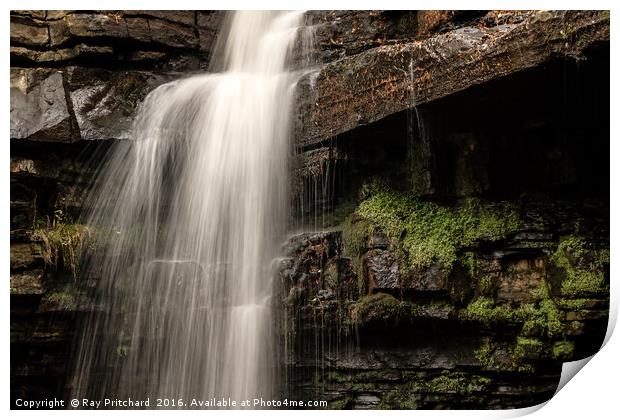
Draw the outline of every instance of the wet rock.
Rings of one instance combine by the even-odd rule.
[[[127,24],[127,36],[135,40],[143,42],[152,42],[152,34],[149,26],[149,22],[146,18],[140,17],[130,18],[132,17],[125,17],[124,19]]]
[[[510,74],[545,62],[560,55],[578,57],[589,46],[609,39],[609,15],[605,12],[534,12],[521,22],[488,27],[464,27],[420,41],[381,46],[330,63],[322,67],[319,74],[307,74],[299,83],[297,110],[300,116],[295,128],[297,142],[303,146],[316,143],[359,126],[371,123],[392,114],[454,93],[475,85]],[[563,34],[567,27],[572,27],[570,43]]]
[[[75,139],[72,130],[71,118],[63,84],[63,77],[61,72],[50,69],[11,68],[11,77],[10,100],[11,104],[10,121],[10,134],[12,139],[27,139],[32,140],[69,142]]]
[[[337,295],[333,292],[334,291],[321,289],[317,293],[317,298],[321,300],[330,300],[335,298],[336,296]]]
[[[92,58],[96,57],[100,58],[106,56],[112,56],[114,52],[113,48],[108,46],[98,46],[83,44],[79,44],[75,46],[76,47],[50,50],[39,51],[21,47],[11,47],[11,57],[32,61],[39,63],[50,63],[70,60],[77,58]]]
[[[423,35],[431,33],[442,25],[448,23],[453,19],[455,15],[455,11],[443,10],[422,10],[417,12],[418,34]]]
[[[523,303],[533,302],[536,299],[535,292],[545,280],[547,273],[547,262],[542,258],[537,258],[533,259],[520,259],[515,261],[511,261],[502,271],[497,278],[498,289],[497,290],[497,302]]]
[[[10,214],[11,238],[12,241],[29,241],[32,228],[32,223],[36,213],[36,192],[24,185],[17,182],[11,181],[11,188]]]
[[[313,36],[317,47],[316,55],[320,57],[320,61],[326,62],[353,55],[377,46],[393,43],[397,40],[412,38],[416,33],[417,24],[416,19],[417,11],[355,11],[351,10],[341,11],[307,11],[307,19],[314,30]]]
[[[10,249],[10,269],[20,269],[27,268],[35,263],[35,257],[32,245],[29,243],[22,244],[11,244]]]
[[[378,229],[374,229],[372,233],[369,238],[368,245],[368,249],[386,249],[389,247],[390,243],[389,239],[385,233]]]
[[[44,10],[11,10],[11,15],[24,16],[25,16],[38,19],[45,19],[46,17],[46,13],[48,13]]]
[[[17,274],[11,274],[10,281],[10,291],[11,295],[41,295],[45,293],[46,289],[43,280],[43,269],[38,269],[36,270],[27,271]]]
[[[396,291],[400,289],[400,276],[398,264],[392,252],[379,250],[372,250],[365,256],[364,261],[368,284],[368,289],[373,292],[380,291]]]
[[[47,10],[45,13],[45,19],[48,21],[52,21],[56,20],[61,19],[71,12],[75,12],[72,10]]]
[[[100,38],[123,39],[145,43],[153,42],[172,48],[196,48],[199,44],[199,38],[194,28],[195,23],[194,12],[160,11],[134,11],[126,13],[109,11],[96,13],[71,13],[60,15],[54,20],[49,23],[50,42],[52,46],[60,46],[72,40],[81,40],[91,38]]]
[[[414,292],[443,292],[448,290],[447,281],[448,277],[446,272],[445,272],[440,264],[435,264],[425,269],[414,269],[408,278],[403,280],[403,290],[411,293]]]
[[[199,44],[199,40],[193,29],[187,27],[162,20],[149,20],[149,26],[152,41],[160,43],[170,47],[181,48],[196,48]]]
[[[182,24],[188,26],[193,26],[195,23],[195,18],[196,12],[192,11],[159,10],[133,10],[131,11],[125,11],[124,14],[126,16],[138,15],[143,16],[148,16],[153,17],[159,19]]]
[[[215,45],[215,42],[217,38],[217,33],[222,23],[225,13],[209,11],[197,11],[197,22],[199,38],[200,48],[203,51],[212,51]]]
[[[16,157],[11,157],[10,171],[13,176],[17,176],[23,179],[32,177],[41,178],[47,178],[57,180],[63,178],[64,172],[69,171],[71,167],[71,161],[56,154],[51,154],[48,158],[53,158],[53,160],[45,158],[35,158],[35,159]],[[78,169],[69,175],[74,177],[78,175],[74,172],[80,172]]]
[[[23,45],[39,47],[44,46],[49,43],[49,36],[47,27],[37,25],[32,22],[28,24],[21,22],[17,22],[12,20],[10,24],[10,41],[12,45]]]
[[[62,44],[73,37],[80,38],[95,37],[128,38],[128,29],[121,15],[116,15],[111,12],[109,13],[91,13],[69,14],[57,21],[50,23],[50,29],[51,45],[53,46]]]
[[[68,67],[67,72],[67,80],[69,95],[82,139],[86,140],[125,139],[129,138],[132,121],[139,103],[146,97],[149,92],[159,85],[174,77],[139,71],[124,71],[120,72],[107,70],[77,67]]]
[[[282,247],[282,251],[284,255],[291,256],[296,254],[310,247],[320,247],[321,252],[325,252],[328,257],[334,256],[340,252],[341,242],[341,232],[329,231],[331,232],[316,232],[304,233],[290,237]]]

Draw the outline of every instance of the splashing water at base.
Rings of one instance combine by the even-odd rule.
[[[96,302],[100,311],[93,314],[84,325],[79,343],[73,386],[75,398],[230,398],[238,400],[270,397],[274,391],[275,369],[271,306],[273,272],[269,263],[276,257],[288,215],[288,167],[291,106],[299,72],[289,71],[290,57],[304,16],[302,12],[241,12],[231,15],[218,44],[213,62],[217,72],[180,80],[159,87],[147,97],[134,124],[134,139],[116,146],[95,183],[85,218],[107,245],[85,262],[83,276],[98,279]]]

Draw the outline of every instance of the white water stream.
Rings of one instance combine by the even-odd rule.
[[[289,70],[292,53],[304,16],[303,12],[239,12],[230,14],[214,54],[219,72],[190,77],[160,86],[147,97],[134,124],[132,140],[115,146],[93,189],[86,220],[109,244],[86,263],[83,276],[98,277],[97,303],[103,310],[89,318],[81,334],[73,386],[76,397],[161,398],[229,398],[241,400],[272,396],[275,376],[272,304],[272,264],[286,228],[288,213],[288,160],[291,149],[289,142],[292,102],[299,73]]]

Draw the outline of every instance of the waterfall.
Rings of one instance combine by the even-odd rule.
[[[94,183],[84,219],[97,233],[98,248],[85,260],[82,275],[84,283],[94,283],[96,310],[85,322],[78,341],[73,387],[75,398],[124,398],[229,398],[237,400],[273,397],[276,377],[275,345],[271,305],[273,266],[285,230],[289,211],[288,181],[292,103],[300,71],[293,70],[291,61],[305,15],[301,12],[259,12],[239,11],[228,16],[212,60],[213,72],[167,83],[151,92],[141,106],[133,126],[133,139],[116,145]]]

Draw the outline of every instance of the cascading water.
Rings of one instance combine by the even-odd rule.
[[[228,398],[241,400],[272,396],[275,377],[274,342],[271,329],[272,264],[286,227],[288,212],[288,177],[289,137],[292,102],[299,73],[290,69],[291,54],[304,16],[303,12],[240,12],[230,15],[213,57],[216,72],[167,83],[153,91],[142,104],[133,129],[134,139],[116,146],[95,183],[85,219],[105,245],[84,263],[83,277],[96,280],[96,312],[86,322],[79,342],[73,387],[75,397],[156,398]]]

